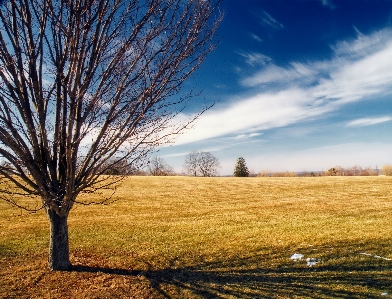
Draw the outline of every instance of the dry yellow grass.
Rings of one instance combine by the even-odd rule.
[[[176,177],[131,177],[120,184],[116,193],[117,201],[107,206],[77,206],[71,213],[69,221],[71,260],[76,267],[72,272],[50,272],[45,268],[48,242],[48,225],[44,213],[24,214],[0,201],[0,297],[6,298],[379,298],[383,293],[392,296],[392,177],[378,177],[264,178],[198,178]],[[305,255],[301,261],[295,262],[289,259],[295,252]],[[305,258],[316,258],[319,262],[311,268],[306,265]]]

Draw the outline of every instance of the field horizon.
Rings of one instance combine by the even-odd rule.
[[[75,269],[67,272],[52,272],[47,269],[49,226],[44,212],[29,214],[0,201],[0,276],[0,298],[367,298],[392,297],[392,200],[391,177],[234,178],[230,177],[206,178],[178,177],[128,177],[118,186],[115,196],[116,201],[109,205],[76,206],[69,215],[70,256]],[[89,195],[93,202],[100,195]]]

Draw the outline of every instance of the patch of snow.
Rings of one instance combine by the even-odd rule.
[[[381,257],[383,256],[374,255],[374,258],[383,259],[384,260],[391,261],[392,259],[391,258]]]
[[[307,266],[311,267],[314,266],[319,262],[320,262],[320,259],[312,258],[307,258],[306,260]]]
[[[392,259],[390,258],[383,257],[378,255],[374,255],[366,253],[360,253],[360,255],[370,256],[378,259],[384,259],[382,260],[392,261]]]
[[[362,255],[371,256],[371,254],[365,253],[364,252],[359,254]]]
[[[296,262],[297,261],[298,261],[302,260],[303,256],[303,254],[300,254],[296,253],[294,254],[289,258],[292,260]]]

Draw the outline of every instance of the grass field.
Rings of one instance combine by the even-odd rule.
[[[49,226],[44,212],[29,215],[0,201],[0,298],[7,298],[385,298],[392,297],[392,177],[380,177],[256,178],[131,177],[123,182],[115,194],[119,200],[108,206],[76,206],[69,216],[69,225],[71,260],[76,269],[69,272],[50,272],[47,268]],[[289,258],[295,254],[303,254],[302,260],[296,261]],[[306,258],[314,259],[317,263],[311,267],[307,265]]]

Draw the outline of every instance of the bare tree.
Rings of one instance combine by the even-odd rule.
[[[220,163],[219,163],[218,159],[209,152],[201,152],[199,158],[199,164],[198,162],[200,172],[203,177],[207,177],[218,176],[219,174]]]
[[[148,173],[153,176],[165,176],[174,175],[174,171],[172,167],[166,163],[166,162],[163,158],[155,156],[151,159],[150,160],[148,166]]]
[[[101,175],[114,166],[124,163],[138,166],[154,147],[169,142],[174,135],[183,131],[193,119],[176,126],[173,120],[193,94],[173,97],[178,94],[183,83],[197,69],[214,47],[212,39],[221,18],[216,9],[219,0],[74,0],[7,0],[0,10],[0,160],[7,162],[0,165],[1,189],[2,198],[15,206],[22,207],[18,199],[27,196],[39,198],[40,207],[46,211],[50,224],[49,268],[61,270],[70,268],[67,218],[70,212],[81,192],[89,192],[113,182]]]
[[[200,152],[199,152],[194,151],[190,153],[185,157],[184,170],[185,168],[185,173],[192,176],[198,176],[199,173],[198,168],[198,164],[199,160]]]
[[[217,158],[213,156],[210,152],[192,152],[186,156],[184,165],[185,173],[192,176],[199,176],[208,177],[215,176],[219,175],[220,164]]]

